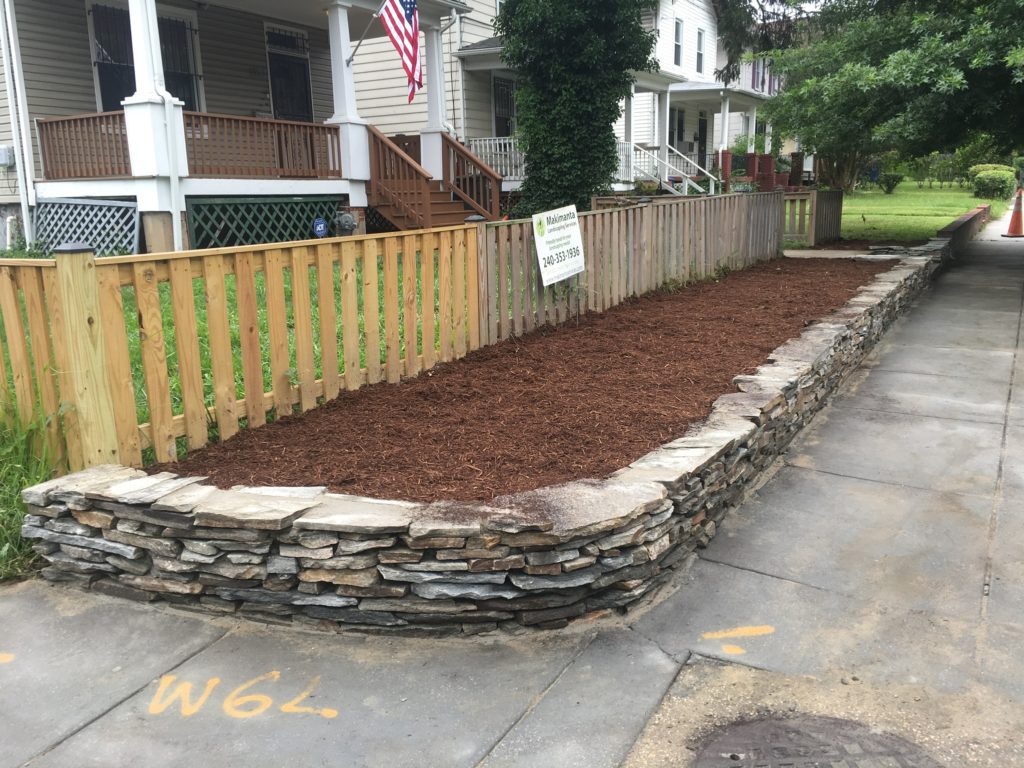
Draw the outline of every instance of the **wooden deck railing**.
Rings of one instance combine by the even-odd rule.
[[[37,121],[44,179],[51,180],[105,178],[132,176],[124,116],[123,112],[118,111],[67,117],[46,118]]]
[[[186,149],[190,174],[199,177],[245,178],[341,178],[341,139],[338,127],[320,124],[193,112],[186,112],[184,116]]]
[[[466,147],[445,134],[442,139],[445,187],[475,211],[489,220],[497,220],[500,216],[501,175],[475,155]]]
[[[369,135],[371,178],[368,187],[368,202],[372,207],[387,209],[388,218],[401,229],[428,228],[431,224],[431,211],[430,198],[432,177],[426,170],[374,126],[368,126]]]

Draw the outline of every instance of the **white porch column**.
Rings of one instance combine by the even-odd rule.
[[[136,92],[123,101],[127,137],[133,175],[137,177],[160,177],[183,176],[188,174],[184,139],[183,102],[170,96],[165,87],[155,0],[129,0],[130,25],[136,86]]]
[[[723,93],[722,96],[720,120],[720,139],[719,150],[724,151],[729,148],[728,141],[730,126],[730,98],[728,93]]]
[[[772,127],[771,123],[766,123],[765,136],[765,155],[772,155]]]
[[[670,94],[668,91],[658,92],[658,108],[657,139],[659,147],[659,158],[663,164],[668,162],[669,121],[670,117]]]
[[[428,26],[424,28],[426,63],[426,86],[428,114],[427,124],[421,129],[421,164],[436,180],[442,180],[444,173],[444,161],[442,136],[446,133],[445,77],[443,64],[442,37],[440,28],[436,26]]]
[[[341,152],[342,172],[347,179],[367,181],[370,177],[369,136],[365,121],[358,114],[354,73],[350,62],[351,46],[348,19],[348,5],[340,0],[334,0],[327,8],[334,113],[326,122],[338,126],[341,134]]]
[[[624,101],[623,115],[624,119],[624,141],[628,143],[632,144],[634,140],[633,135],[633,121],[634,89],[632,84],[629,89],[629,93]]]
[[[757,109],[755,105],[748,113],[749,121],[749,128],[747,152],[752,154],[756,152]]]

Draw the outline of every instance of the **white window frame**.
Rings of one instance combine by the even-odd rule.
[[[316,105],[315,92],[313,88],[310,40],[309,31],[303,28],[291,26],[266,20],[263,23],[263,44],[265,57],[268,99],[271,117],[276,120],[273,99],[273,90],[270,69],[270,57],[271,50],[267,40],[267,30],[279,30],[297,35],[306,38],[306,52],[304,56],[300,54],[282,50],[274,49],[275,53],[292,56],[296,58],[304,58],[307,62],[307,75],[309,79],[311,115],[314,124],[316,121]]]
[[[201,46],[199,35],[198,16],[196,11],[178,7],[157,4],[157,16],[186,22],[194,33],[190,35],[191,57],[196,71],[192,73],[197,82],[196,105],[199,112],[206,112],[205,84]],[[129,11],[128,0],[85,0],[85,4],[89,42],[89,52],[97,111],[102,112],[102,95],[97,67],[93,65],[96,49],[96,41],[92,10],[93,6],[109,6]]]
[[[704,29],[698,27],[697,34],[696,57],[695,67],[698,74],[704,74],[705,47],[706,33]]]
[[[674,42],[673,57],[674,65],[678,67],[683,67],[684,43],[684,20],[675,17],[674,24]]]

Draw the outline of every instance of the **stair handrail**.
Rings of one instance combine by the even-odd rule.
[[[634,159],[633,164],[634,173],[638,172],[648,178],[656,181],[673,195],[684,195],[675,186],[666,180],[670,171],[682,177],[687,186],[692,186],[702,192],[704,191],[680,171],[661,159],[656,155],[634,143],[627,142],[632,147]],[[636,162],[636,155],[653,162],[655,168],[659,169],[663,166],[666,171],[664,179],[660,173],[653,173],[643,168],[642,164]]]
[[[478,213],[489,220],[494,221],[500,218],[500,197],[502,176],[466,147],[447,134],[443,134],[444,186],[448,190]]]
[[[431,224],[430,188],[431,174],[373,125],[368,125],[369,136],[371,175],[368,193],[370,205],[375,206],[382,204],[390,205],[415,228],[429,228]]]
[[[717,177],[708,170],[699,165],[698,163],[679,151],[671,145],[667,145],[669,152],[676,155],[709,179],[709,190],[712,195],[715,191],[715,183],[721,185],[721,179]]]

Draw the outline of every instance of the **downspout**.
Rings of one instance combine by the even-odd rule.
[[[457,13],[453,12],[450,20],[440,28],[440,33],[442,44],[442,63],[443,61],[444,49],[443,49],[445,33],[453,27],[459,21],[459,17]],[[450,122],[445,121],[445,128],[450,135],[454,135],[457,140],[460,134]],[[445,96],[445,108],[447,111],[447,81],[443,85]],[[454,88],[454,79],[453,86]]]
[[[31,146],[26,154],[26,139],[22,117],[25,110],[24,102],[17,95],[17,75],[14,64],[15,57],[11,44],[12,37],[16,40],[13,30],[13,17],[10,13],[9,0],[5,0],[0,7],[0,25],[3,29],[3,38],[2,42],[3,54],[4,84],[7,94],[7,109],[10,120],[10,132],[16,158],[17,187],[18,199],[22,205],[22,229],[26,244],[31,244],[35,239],[35,230],[32,219],[32,206],[34,189],[29,189],[32,182],[31,166],[26,164],[26,157],[33,163]]]
[[[453,58],[457,59],[459,76],[458,80],[459,94],[459,112],[460,130],[464,140],[469,140],[466,119],[466,100],[465,77],[465,65],[463,59],[457,55]],[[465,27],[462,15],[457,15],[458,24],[457,31],[457,50],[460,52],[464,44],[464,31]]]
[[[0,5],[0,25],[4,37],[0,41],[0,50],[2,50],[5,86],[11,123],[12,135],[16,156],[16,167],[22,216],[22,230],[27,245],[34,241],[34,229],[31,218],[30,195],[28,189],[28,183],[23,151],[20,120],[21,104],[16,94],[16,90],[13,80],[13,68],[10,44],[8,7],[6,1]]]
[[[169,163],[170,211],[172,218],[172,236],[175,251],[181,251],[183,247],[183,237],[181,217],[182,210],[179,204],[180,184],[177,144],[174,128],[174,115],[175,97],[167,91],[163,78],[154,76],[154,90],[163,102],[165,117],[165,138]],[[150,44],[150,51],[156,51],[158,56],[161,50],[158,29],[152,26],[147,14],[147,34]]]

